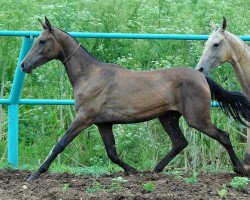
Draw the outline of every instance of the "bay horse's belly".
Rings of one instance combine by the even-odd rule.
[[[162,106],[164,107],[160,107],[150,110],[139,110],[131,108],[124,108],[121,110],[119,109],[115,110],[117,109],[108,110],[104,112],[100,112],[98,116],[95,120],[95,123],[107,123],[120,124],[133,123],[147,121],[158,117],[171,110],[168,106]]]
[[[156,93],[150,91],[143,93],[139,92],[134,94],[125,94],[115,98],[106,103],[102,108],[96,119],[97,123],[129,123],[140,122],[150,120],[158,117],[171,110],[176,110],[175,105],[173,98],[169,95],[170,91],[167,91],[166,88],[160,92]]]

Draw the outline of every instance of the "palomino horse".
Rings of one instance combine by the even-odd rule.
[[[243,122],[243,120],[249,119],[250,113],[250,102],[243,94],[226,91],[209,78],[204,76],[201,72],[188,68],[177,68],[149,71],[131,71],[114,64],[104,63],[98,61],[89,53],[71,36],[65,32],[52,26],[45,17],[45,23],[41,22],[44,30],[37,40],[28,54],[22,62],[21,67],[23,71],[29,73],[37,67],[53,59],[58,59],[64,64],[67,73],[74,90],[75,108],[77,114],[70,127],[54,147],[51,153],[37,171],[33,173],[27,180],[32,181],[37,178],[48,169],[51,164],[58,154],[62,152],[65,148],[81,131],[94,124],[98,127],[106,149],[108,157],[116,164],[123,168],[126,173],[137,171],[121,160],[117,155],[114,136],[112,130],[113,124],[123,123],[123,124],[140,122],[158,118],[163,127],[170,137],[172,144],[172,150],[158,163],[154,169],[155,172],[161,172],[168,163],[179,153],[186,147],[188,143],[180,129],[179,124],[179,119],[182,115],[189,126],[197,129],[212,138],[216,139],[228,152],[232,162],[234,171],[240,174],[246,174],[247,172],[235,153],[231,144],[228,133],[219,129],[211,123],[210,114],[210,106],[211,96],[216,100],[220,102],[224,109],[231,113],[237,121]]]
[[[217,30],[213,22],[211,22],[211,27],[213,30],[212,34],[209,37],[205,44],[205,48],[203,52],[202,56],[196,68],[198,70],[202,72],[207,75],[211,69],[216,67],[225,62],[230,62],[235,70],[236,75],[239,80],[244,94],[250,99],[250,49],[248,45],[242,41],[242,40],[226,30],[227,25],[227,21],[224,16],[221,27]],[[244,163],[246,167],[250,170],[250,128],[247,128],[247,146],[246,153],[244,159]]]

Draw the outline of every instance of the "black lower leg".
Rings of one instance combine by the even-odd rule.
[[[52,151],[51,153],[45,161],[36,172],[32,173],[32,175],[26,180],[28,181],[32,181],[38,178],[42,173],[46,172],[53,161],[57,156],[60,153],[65,149],[66,145],[62,143],[64,142],[63,137],[55,146]]]
[[[162,172],[163,170],[170,161],[183,150],[186,146],[187,145],[182,145],[184,146],[173,147],[171,151],[155,166],[154,171],[157,172]]]
[[[154,171],[157,172],[161,172],[170,161],[177,155],[186,147],[188,143],[180,129],[179,124],[179,122],[180,114],[176,112],[171,112],[159,118],[160,121],[164,129],[168,134],[170,137],[172,144],[172,150],[155,166]]]
[[[233,149],[228,133],[215,127],[210,121],[209,123],[205,124],[202,125],[204,126],[196,127],[196,129],[204,133],[210,137],[218,141],[227,151],[229,155],[232,162],[234,171],[239,174],[244,174],[245,172],[243,164],[240,161],[236,155]],[[202,127],[204,128],[199,128]]]
[[[51,164],[57,156],[58,154],[62,152],[71,141],[85,128],[86,128],[90,125],[84,124],[80,115],[80,117],[78,116],[73,122],[71,126],[65,134],[54,147],[51,153],[37,171],[31,174],[31,176],[26,180],[30,182],[38,178],[42,173],[46,172]]]
[[[118,165],[124,169],[125,173],[134,172],[136,171],[136,169],[130,166],[121,160],[118,156],[116,150],[115,141],[114,136],[112,130],[112,125],[108,124],[110,125],[98,125],[99,131],[103,140],[106,150],[108,156],[112,162]]]
[[[236,155],[234,150],[233,149],[228,133],[222,130],[220,130],[218,129],[220,134],[218,134],[218,136],[217,141],[224,146],[228,153],[232,162],[234,171],[239,174],[244,174],[245,172],[243,164],[240,161]]]

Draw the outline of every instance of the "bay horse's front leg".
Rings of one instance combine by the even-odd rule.
[[[118,156],[116,150],[115,141],[112,129],[112,124],[104,124],[100,125],[97,125],[99,129],[99,131],[103,140],[107,153],[108,156],[113,163],[117,164],[125,170],[123,171],[127,174],[131,172],[136,172],[136,169],[130,166],[121,160]]]
[[[88,120],[85,116],[81,115],[78,113],[77,117],[74,119],[71,125],[67,131],[54,147],[51,153],[37,171],[31,174],[29,178],[26,180],[29,182],[31,182],[40,177],[41,174],[47,171],[49,167],[54,160],[57,156],[57,155],[63,151],[66,147],[81,131],[85,129],[91,125],[90,120]]]

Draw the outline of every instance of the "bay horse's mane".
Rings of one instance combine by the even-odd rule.
[[[69,36],[73,39],[78,43],[80,43],[80,47],[90,56],[95,60],[97,60],[96,57],[93,56],[82,44],[71,35],[67,32],[59,28],[55,27],[53,27],[61,31]]]

